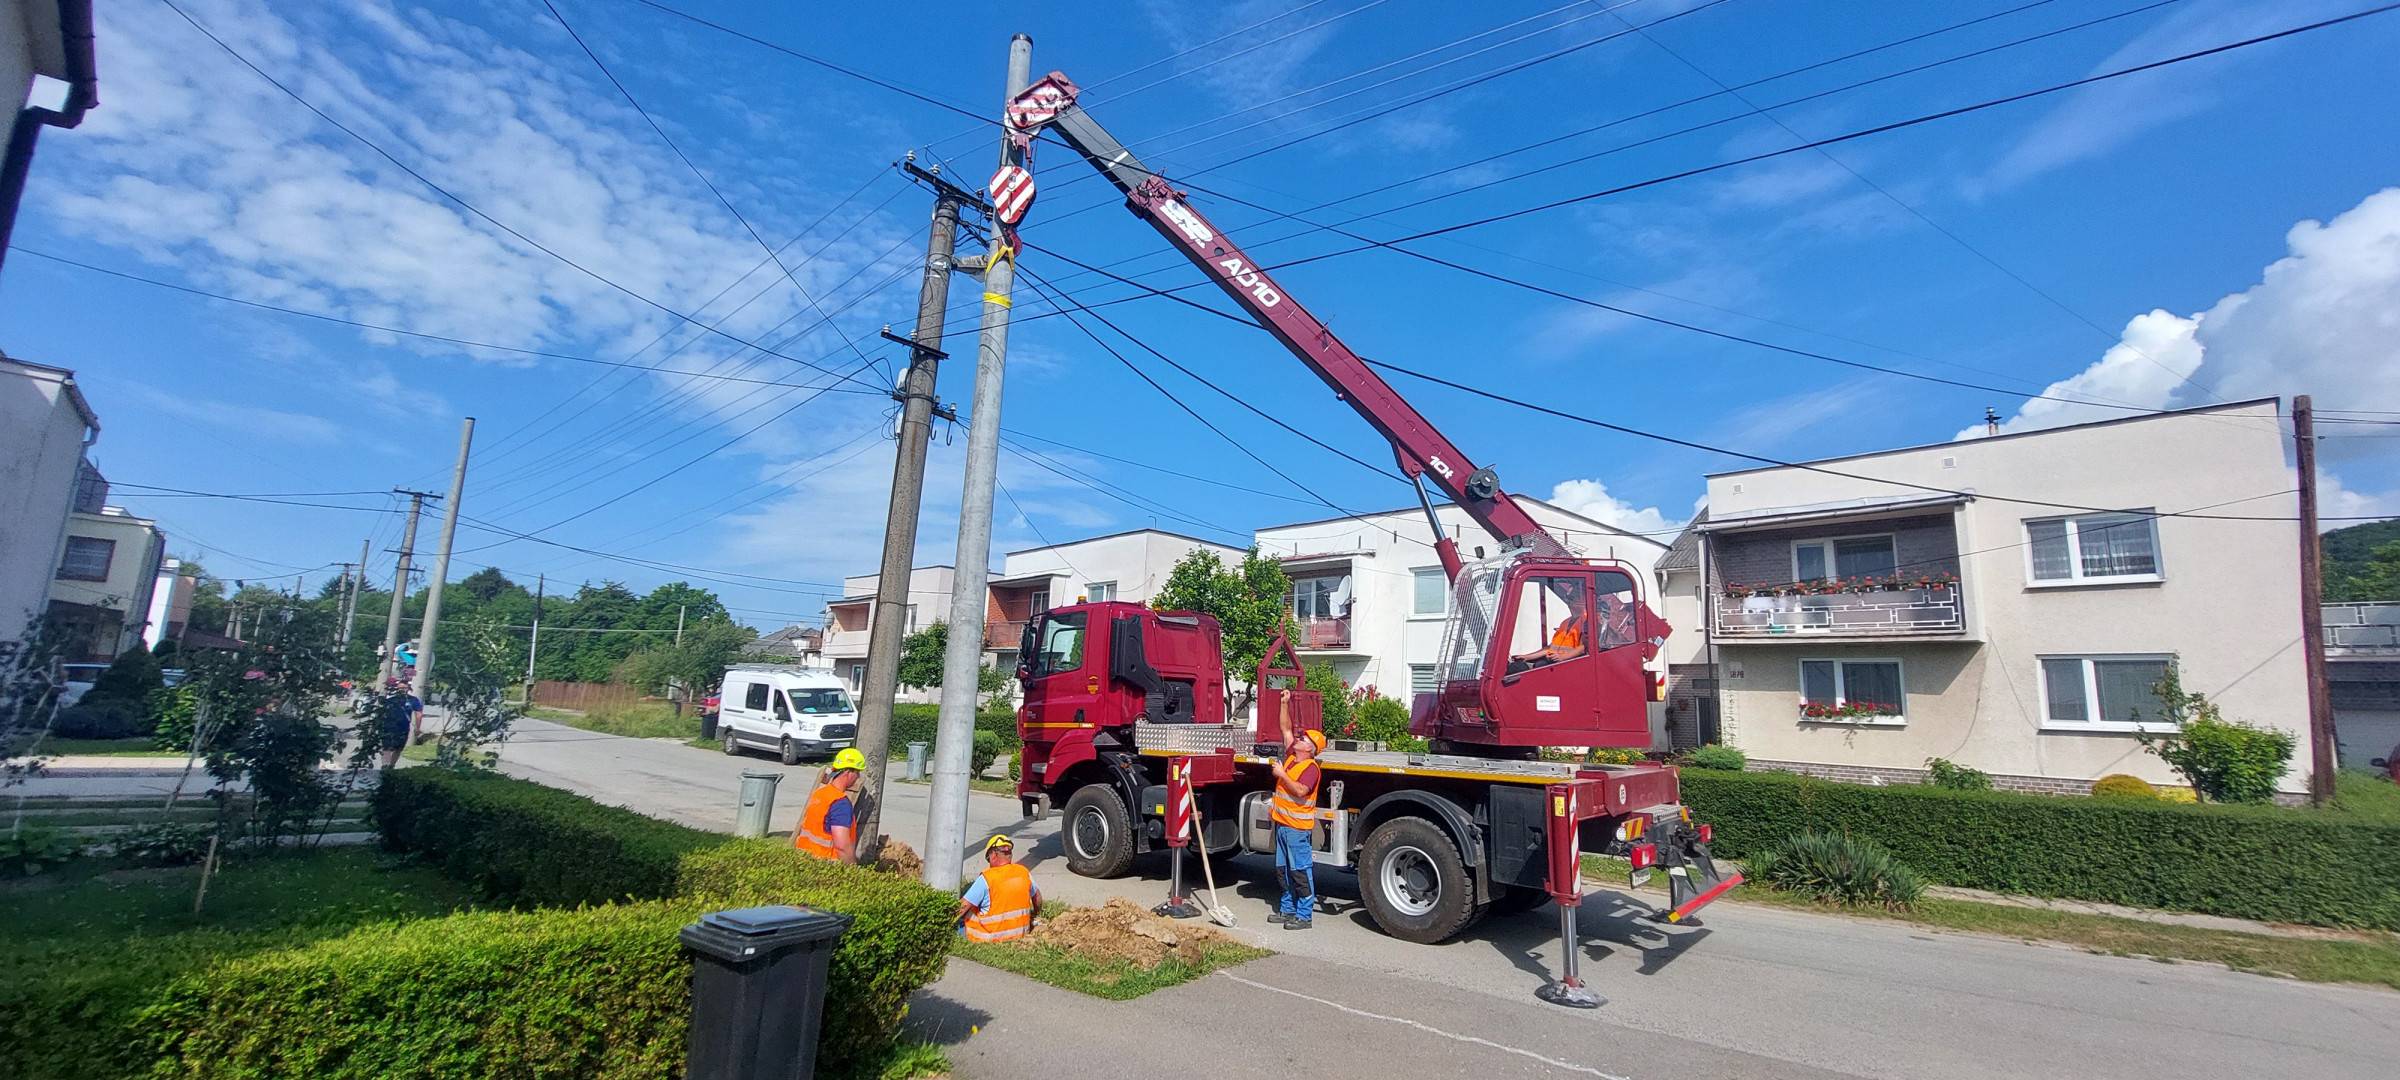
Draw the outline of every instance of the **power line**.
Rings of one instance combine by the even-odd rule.
[[[890,81],[747,33],[665,5],[654,0],[635,0],[644,6],[707,27],[814,65],[971,119],[987,126],[999,123],[980,113]]]

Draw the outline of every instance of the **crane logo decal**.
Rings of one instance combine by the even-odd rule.
[[[1426,466],[1445,479],[1455,479],[1454,469],[1438,456],[1429,456],[1426,461]]]
[[[1262,275],[1249,267],[1241,257],[1227,257],[1217,261],[1217,265],[1228,279],[1249,290],[1262,307],[1273,307],[1280,303],[1282,296]]]
[[[1193,244],[1204,245],[1214,241],[1214,233],[1184,206],[1171,198],[1158,203],[1159,212],[1179,229]]]

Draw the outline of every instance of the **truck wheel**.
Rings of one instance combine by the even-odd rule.
[[[1081,788],[1067,801],[1060,834],[1070,870],[1078,875],[1095,878],[1115,878],[1127,873],[1134,859],[1134,824],[1120,794],[1106,783],[1092,783]]]
[[[1359,879],[1362,900],[1371,918],[1386,934],[1412,943],[1431,944],[1447,940],[1473,923],[1482,912],[1474,902],[1472,876],[1453,840],[1437,825],[1420,817],[1402,816],[1377,825],[1364,844]]]
[[[799,761],[799,749],[793,740],[787,736],[782,738],[779,743],[779,761],[786,766],[798,765]]]

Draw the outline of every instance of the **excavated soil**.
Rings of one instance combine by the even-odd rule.
[[[1112,898],[1099,908],[1073,908],[1037,926],[1024,940],[1054,947],[1095,960],[1124,962],[1145,970],[1154,968],[1170,957],[1189,964],[1201,964],[1205,949],[1212,944],[1232,944],[1232,938],[1196,921],[1179,921],[1156,916],[1126,899]]]
[[[923,863],[921,858],[909,845],[887,835],[882,840],[874,865],[877,870],[893,873],[914,879],[922,876]]]

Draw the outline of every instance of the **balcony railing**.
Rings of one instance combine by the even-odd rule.
[[[1716,635],[1731,638],[1760,638],[1778,636],[1843,637],[1958,635],[1964,631],[1963,611],[1956,586],[1789,596],[1720,597],[1716,603]]]
[[[988,649],[1009,650],[1018,648],[1022,642],[1022,636],[1027,622],[1023,620],[995,620],[986,622],[984,630],[984,647]]]
[[[2326,651],[2331,654],[2385,654],[2400,655],[2400,602],[2361,602],[2323,605],[2322,617]]]
[[[1326,649],[1347,648],[1351,645],[1350,618],[1303,617],[1298,619],[1299,633],[1294,647],[1304,649]]]

